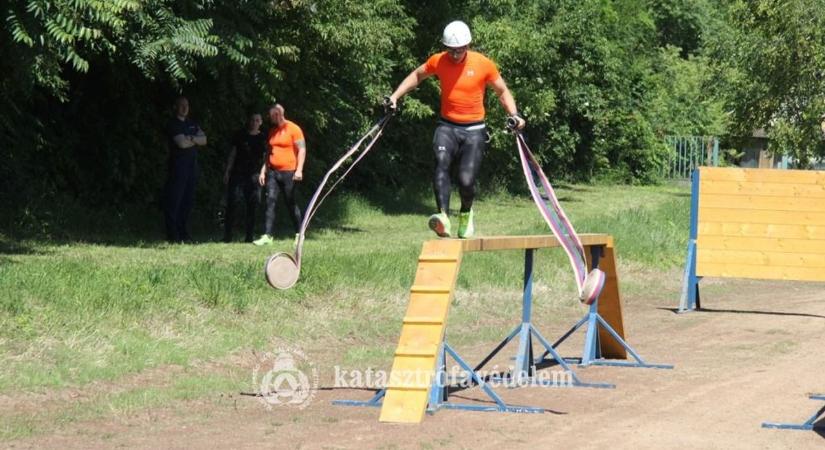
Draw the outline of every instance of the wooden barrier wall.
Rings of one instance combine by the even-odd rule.
[[[685,282],[680,310],[695,309],[698,305],[698,282],[701,277],[729,277],[759,279],[814,281],[825,281],[825,171],[813,171],[700,167],[694,173],[692,194],[690,239],[685,274]]]

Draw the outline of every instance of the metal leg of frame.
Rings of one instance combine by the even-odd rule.
[[[445,340],[441,345],[438,354],[437,367],[430,391],[427,413],[432,414],[441,409],[452,409],[476,411],[510,412],[515,413],[543,413],[546,409],[539,407],[506,404],[493,389],[491,385],[483,380],[478,373],[478,369],[471,368]],[[493,401],[494,405],[457,403],[449,401],[449,391],[451,387],[447,372],[446,361],[448,354],[466,374],[469,379],[469,385],[478,385],[489,399]],[[382,389],[371,399],[366,401],[339,400],[331,402],[336,405],[351,406],[365,406],[376,407],[380,406],[387,389]]]
[[[792,423],[764,422],[762,425],[763,428],[786,429],[799,430],[812,430],[817,427],[817,420],[821,417],[825,418],[825,406],[823,406],[815,412],[811,417],[802,424]],[[812,395],[808,398],[815,400],[825,401],[825,394],[820,394],[816,395]],[[825,428],[825,423],[820,427]]]
[[[343,400],[336,400],[332,401],[332,405],[347,406],[356,406],[379,407],[382,405],[383,398],[386,393],[386,389],[380,389],[369,401]]]
[[[645,362],[638,354],[609,324],[598,312],[598,298],[590,306],[587,314],[550,347],[534,362],[537,364],[545,361],[547,356],[553,354],[553,359],[557,359],[553,350],[581,327],[587,324],[583,353],[581,358],[568,358],[567,361],[578,361],[580,366],[596,365],[630,367],[645,368],[674,369],[672,364],[654,364]],[[599,327],[605,329],[636,361],[607,360],[601,357],[599,337]],[[592,268],[598,267],[602,247],[591,247]]]
[[[477,371],[493,357],[504,345],[517,336],[519,336],[519,344],[512,373],[508,376],[510,385],[514,387],[529,385],[535,385],[551,387],[578,387],[601,388],[615,388],[615,385],[608,383],[590,383],[582,381],[564,359],[555,350],[532,323],[532,281],[534,249],[525,249],[525,256],[523,296],[522,321],[495,350],[493,354],[487,356],[476,368]],[[536,360],[534,354],[533,337],[537,340],[545,350],[544,356],[551,355],[553,360],[562,368],[561,376],[557,373],[553,373],[551,377],[542,377],[536,371]]]

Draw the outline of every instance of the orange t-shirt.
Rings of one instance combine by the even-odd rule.
[[[430,74],[434,74],[439,78],[441,85],[441,117],[459,123],[469,123],[483,121],[485,116],[484,101],[484,96],[487,84],[496,80],[500,77],[498,70],[493,62],[482,54],[469,50],[461,63],[455,63],[446,51],[431,56],[425,64],[425,71]]]
[[[283,171],[293,171],[297,169],[297,159],[298,149],[296,143],[305,139],[302,131],[298,125],[291,121],[286,120],[283,126],[270,129],[268,138],[269,152],[268,162],[269,166],[276,170]]]

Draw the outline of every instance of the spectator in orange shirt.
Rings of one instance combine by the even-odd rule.
[[[269,108],[271,127],[268,135],[267,144],[269,149],[259,174],[258,181],[261,186],[266,186],[265,232],[261,237],[253,242],[256,245],[263,245],[272,244],[274,231],[276,202],[279,194],[283,192],[287,207],[297,235],[301,222],[301,212],[296,204],[294,195],[295,183],[303,180],[303,169],[306,152],[305,140],[301,128],[293,122],[285,118],[285,111],[282,105],[276,104]]]
[[[486,147],[487,135],[485,121],[484,97],[487,85],[492,87],[507,113],[516,120],[518,129],[522,129],[525,123],[518,113],[515,101],[493,62],[482,54],[469,50],[472,37],[469,28],[464,22],[454,21],[445,27],[442,41],[447,50],[431,56],[427,61],[409,74],[389,97],[391,106],[395,108],[398,100],[416,87],[424,80],[434,75],[438,77],[441,85],[441,98],[440,119],[434,135],[433,146],[436,164],[433,186],[438,212],[429,217],[428,226],[441,237],[450,237],[449,203],[451,190],[450,170],[453,163],[458,165],[458,180],[461,203],[457,236],[461,238],[470,238],[474,233],[472,204],[475,196],[475,183]]]

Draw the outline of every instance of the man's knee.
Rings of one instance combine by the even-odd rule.
[[[463,172],[458,174],[458,183],[460,189],[474,189],[475,185],[475,178],[474,174],[470,173],[465,173]]]
[[[471,197],[475,195],[475,187],[473,184],[469,185],[463,185],[463,184],[459,186],[459,194],[463,197]]]

